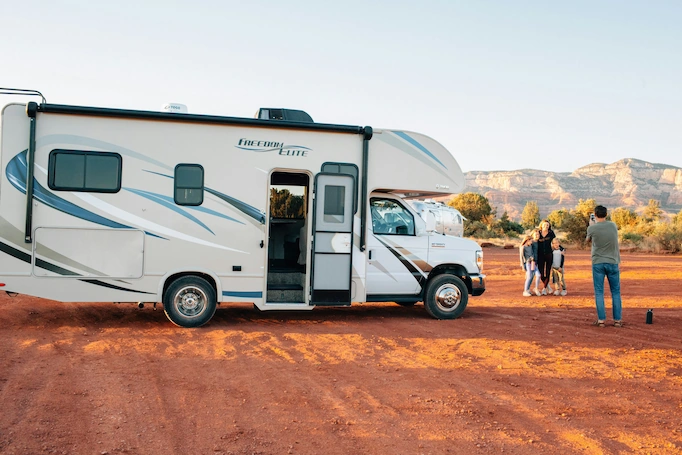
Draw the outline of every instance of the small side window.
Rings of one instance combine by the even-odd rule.
[[[204,170],[202,166],[197,164],[179,164],[175,167],[174,178],[174,200],[177,205],[197,206],[203,204],[204,192]]]
[[[108,152],[81,151],[56,149],[50,152],[48,163],[48,185],[50,189],[61,191],[93,192],[104,193],[115,193],[120,191],[121,185],[122,159],[120,154]]]

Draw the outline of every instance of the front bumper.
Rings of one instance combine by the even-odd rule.
[[[486,288],[485,285],[485,280],[486,276],[483,274],[470,274],[471,284],[471,295],[475,296],[479,296],[484,293]]]

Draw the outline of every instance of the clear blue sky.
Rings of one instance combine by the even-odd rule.
[[[252,117],[259,107],[288,107],[306,110],[315,121],[418,131],[437,139],[453,153],[464,171],[531,169],[569,171],[594,162],[611,163],[623,158],[635,158],[682,167],[682,0],[513,1],[455,0],[325,2],[298,0],[276,1],[168,1],[0,0],[0,86],[39,89],[51,103],[157,110],[167,101],[187,104],[190,112]],[[3,105],[10,99],[0,96]]]

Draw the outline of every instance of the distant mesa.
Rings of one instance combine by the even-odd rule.
[[[591,199],[610,208],[625,207],[635,210],[647,205],[650,199],[659,200],[661,209],[669,213],[678,213],[682,208],[682,168],[627,158],[610,164],[595,163],[584,166],[572,172],[554,172],[528,169],[509,171],[472,171],[466,173],[466,192],[474,192],[485,196],[496,209],[498,218],[505,210],[512,219],[519,219],[527,201],[536,201],[539,207],[541,216],[545,217],[554,210],[574,208],[580,199]]]

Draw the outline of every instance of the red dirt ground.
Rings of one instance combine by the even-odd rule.
[[[567,251],[567,297],[522,297],[522,274],[515,249],[485,248],[488,292],[471,300],[462,318],[450,321],[430,320],[420,303],[410,309],[393,304],[366,304],[344,309],[318,309],[304,313],[261,313],[246,305],[222,306],[208,325],[197,330],[173,327],[162,311],[107,303],[68,304],[25,297],[0,296],[0,454],[460,454],[493,453],[600,454],[605,453],[682,454],[682,319],[678,285],[682,278],[682,257],[624,254],[622,268],[625,328],[590,326],[595,317],[588,252]],[[645,325],[646,309],[654,307],[654,324]]]

